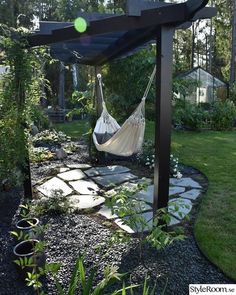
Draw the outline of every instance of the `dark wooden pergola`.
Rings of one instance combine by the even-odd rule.
[[[156,63],[157,67],[156,82],[156,115],[155,148],[154,190],[153,209],[155,213],[158,208],[167,207],[169,196],[169,175],[171,132],[171,106],[173,50],[173,37],[176,29],[184,29],[189,27],[191,23],[199,19],[210,18],[216,14],[215,8],[209,7],[205,7],[209,0],[189,0],[183,3],[173,4],[162,2],[154,2],[142,0],[127,0],[127,13],[123,15],[111,15],[94,13],[90,14],[80,14],[87,20],[88,26],[86,32],[82,33],[77,32],[72,23],[46,22],[40,22],[40,30],[31,35],[28,40],[31,47],[46,45],[50,45],[51,55],[55,58],[66,63],[77,63],[96,66],[102,65],[117,58],[123,57],[133,53],[148,42],[152,40],[156,40]]]

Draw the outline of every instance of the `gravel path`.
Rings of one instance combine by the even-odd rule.
[[[119,266],[121,272],[125,272],[131,274],[131,279],[133,283],[142,283],[146,274],[149,279],[150,286],[157,280],[157,290],[156,294],[160,294],[167,283],[165,295],[183,295],[188,294],[188,285],[191,283],[233,283],[228,279],[200,253],[193,237],[192,230],[193,218],[187,228],[187,238],[181,242],[176,242],[163,250],[159,251],[146,247],[144,253],[146,268],[140,263],[137,248],[137,241],[133,238],[131,242],[122,245],[118,244],[109,249],[108,242],[112,234],[112,228],[108,228],[101,219],[93,215],[88,215],[70,214],[72,215],[50,216],[45,216],[41,221],[49,226],[45,234],[45,239],[48,244],[46,251],[47,262],[61,262],[62,266],[58,275],[63,286],[67,286],[76,258],[81,254],[85,255],[85,266],[89,270],[97,263],[98,269],[95,279],[95,284],[102,279],[102,271],[106,265],[115,265]],[[17,273],[12,262],[13,257],[12,250],[14,243],[12,239],[9,235],[9,231],[13,229],[13,224],[16,219],[18,207],[22,199],[22,193],[16,190],[9,193],[0,194],[0,295],[26,295],[34,294],[30,289],[26,288],[22,282],[17,279]],[[34,182],[50,174],[54,168],[61,164],[60,160],[54,162],[33,165],[32,170],[32,177]],[[45,290],[47,295],[52,295],[57,294],[53,282],[51,278],[45,278],[44,283]],[[66,163],[72,163],[85,161],[86,157],[83,153],[67,157]],[[98,246],[103,244],[100,252],[98,252]],[[136,294],[141,294],[139,290]]]

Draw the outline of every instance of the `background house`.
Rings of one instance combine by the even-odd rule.
[[[176,77],[179,79],[189,79],[190,83],[189,84],[187,94],[179,93],[178,97],[186,100],[193,103],[211,103],[219,99],[223,100],[227,98],[228,90],[228,84],[223,81],[215,77],[210,73],[199,66],[191,70],[181,74]]]

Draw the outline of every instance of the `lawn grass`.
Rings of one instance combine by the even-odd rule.
[[[236,132],[211,132],[174,132],[172,138],[172,149],[174,153],[179,155],[180,162],[196,167],[208,177],[209,181],[209,186],[207,194],[203,197],[198,217],[196,221],[194,230],[196,239],[199,246],[203,253],[226,274],[236,281],[236,184],[235,180],[236,172]]]
[[[81,138],[81,136],[88,132],[89,130],[89,126],[87,120],[77,120],[79,121],[75,121],[64,123],[58,123],[53,125],[54,128],[59,131],[62,131],[73,139],[75,140]]]
[[[236,131],[228,132],[215,132],[211,131],[197,132],[174,131],[172,134],[172,152],[179,157],[180,162],[197,168],[205,174],[209,180],[209,188],[207,194],[203,197],[194,230],[196,239],[199,246],[205,255],[227,275],[236,281],[236,183],[235,179],[236,175]],[[58,128],[74,138],[80,136],[87,131],[85,121],[76,121],[64,125],[58,124]],[[154,122],[147,122],[145,134],[146,139],[154,139]]]

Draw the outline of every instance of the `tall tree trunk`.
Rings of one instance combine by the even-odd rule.
[[[78,68],[76,64],[72,64],[72,69],[71,67],[72,74],[73,84],[73,88],[74,90],[78,90]]]
[[[191,70],[194,66],[194,61],[195,47],[195,26],[193,22],[192,27],[192,47],[191,62]]]
[[[234,83],[236,78],[235,75],[236,69],[235,71],[236,63],[236,0],[231,0],[233,1],[232,20],[232,41],[231,54],[231,58],[230,75],[230,84],[232,84]]]

